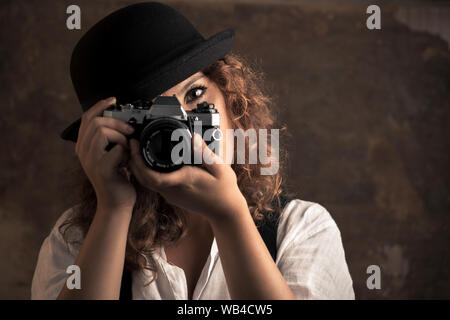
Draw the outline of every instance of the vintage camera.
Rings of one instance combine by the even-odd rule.
[[[154,170],[161,172],[170,172],[178,169],[186,164],[194,164],[194,160],[191,145],[192,134],[196,132],[201,134],[207,144],[221,140],[222,134],[219,128],[220,122],[220,116],[214,105],[204,102],[197,104],[196,109],[186,112],[175,96],[158,96],[153,103],[148,100],[138,100],[134,102],[125,104],[119,104],[111,106],[103,112],[103,117],[110,117],[123,120],[135,128],[134,133],[127,137],[137,139],[140,143],[140,152],[147,166]],[[173,160],[172,150],[176,147],[182,151],[174,153],[180,156]],[[217,153],[220,148],[211,148]],[[201,133],[198,129],[201,124]],[[188,152],[191,154],[183,154]]]

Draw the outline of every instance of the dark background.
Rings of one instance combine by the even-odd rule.
[[[289,143],[290,156],[288,182],[300,199],[317,202],[327,208],[340,228],[357,299],[375,299],[450,298],[450,176],[449,172],[450,80],[450,7],[448,2],[416,2],[398,1],[380,2],[382,30],[366,29],[366,6],[376,3],[364,1],[256,1],[168,1],[186,15],[206,38],[230,26],[236,30],[234,50],[255,62],[266,75],[268,87],[276,99],[281,121],[288,126],[291,137]],[[4,1],[0,1],[0,139],[2,148],[0,162],[0,299],[29,299],[31,281],[40,246],[61,213],[72,205],[70,190],[64,187],[76,158],[74,144],[60,140],[59,132],[81,113],[69,76],[70,54],[76,42],[89,27],[107,14],[134,1]],[[82,30],[66,29],[66,7],[74,3],[81,7]],[[382,290],[368,290],[366,268],[373,264],[380,265],[382,274]]]

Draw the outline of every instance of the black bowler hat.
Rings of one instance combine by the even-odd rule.
[[[221,32],[205,40],[190,22],[180,13],[170,6],[155,2],[150,2],[131,5],[115,11],[98,22],[85,33],[74,48],[71,59],[70,70],[72,81],[83,111],[85,111],[98,101],[114,95],[121,104],[138,99],[152,99],[192,75],[204,69],[217,60],[224,57],[231,49],[234,32],[231,28]],[[61,138],[76,142],[81,119],[80,118],[65,129],[61,134]]]

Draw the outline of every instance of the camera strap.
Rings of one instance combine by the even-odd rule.
[[[274,261],[276,260],[277,248],[277,232],[279,221],[279,217],[285,206],[292,200],[280,194],[279,199],[279,206],[275,198],[274,203],[275,207],[279,207],[279,209],[274,211],[273,219],[269,219],[265,214],[263,219],[258,223],[257,228],[264,242]],[[122,278],[120,294],[120,300],[132,300],[132,282],[131,273],[128,269],[124,268]]]

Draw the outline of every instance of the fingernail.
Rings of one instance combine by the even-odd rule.
[[[126,127],[126,131],[130,133],[132,133],[134,131],[134,127],[127,125]]]
[[[114,97],[109,97],[107,100],[108,103],[112,103],[115,102],[116,98]]]

